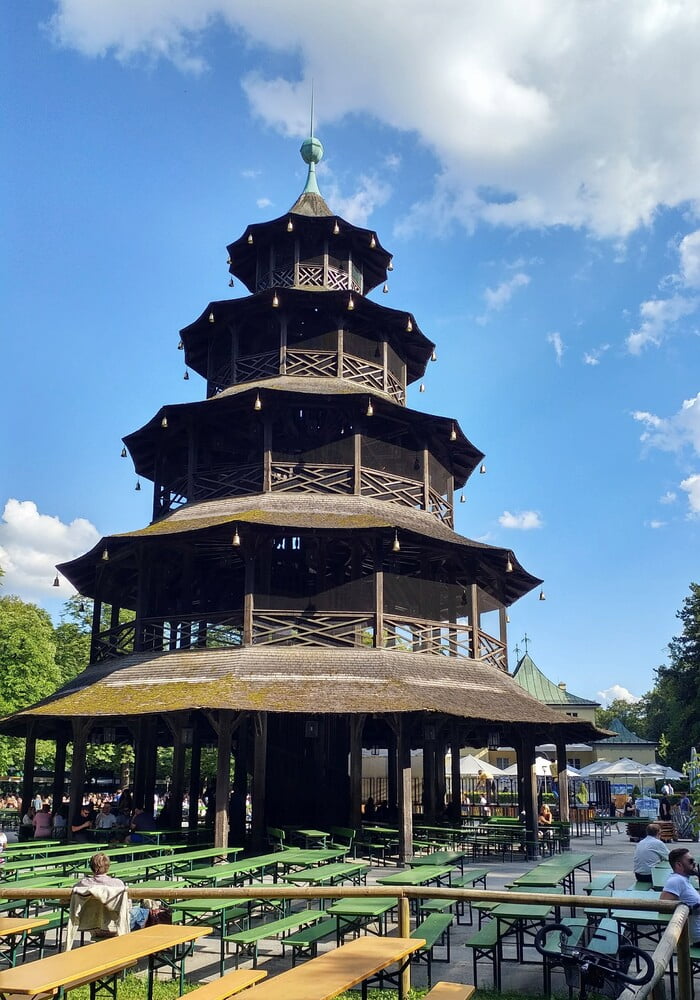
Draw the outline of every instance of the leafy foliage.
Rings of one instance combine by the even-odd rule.
[[[616,699],[605,709],[597,709],[596,714],[596,724],[603,728],[609,728],[612,721],[617,718],[630,730],[645,738],[646,724],[646,718],[644,702],[631,703],[621,699]]]

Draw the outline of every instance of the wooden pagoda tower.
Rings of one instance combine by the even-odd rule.
[[[287,214],[249,228],[228,247],[230,272],[251,294],[209,304],[198,319],[180,332],[186,365],[207,381],[205,400],[162,407],[147,424],[124,439],[139,478],[153,482],[153,520],[146,528],[105,538],[88,553],[58,568],[81,593],[95,600],[90,666],[55,695],[1,722],[0,731],[28,737],[24,787],[30,795],[34,739],[57,740],[56,797],[62,794],[66,744],[73,743],[71,806],[75,809],[82,795],[86,741],[133,740],[136,749],[135,796],[153,794],[156,747],[174,746],[172,795],[176,810],[183,797],[186,754],[190,768],[190,800],[199,792],[201,746],[218,746],[216,840],[226,842],[232,759],[237,802],[252,785],[253,845],[262,843],[267,825],[359,825],[362,747],[389,748],[389,790],[401,818],[403,850],[411,851],[410,749],[424,749],[425,815],[435,816],[445,808],[444,749],[451,747],[457,788],[460,746],[504,742],[518,746],[524,775],[533,761],[536,741],[556,741],[565,767],[564,743],[596,735],[589,723],[568,722],[524,693],[507,674],[506,608],[541,582],[522,568],[512,551],[473,541],[454,532],[454,496],[484,459],[455,420],[407,408],[406,387],[421,378],[435,350],[410,312],[377,305],[367,294],[385,283],[393,262],[376,235],[333,214],[319,192],[314,169],[324,150],[312,137],[300,149],[309,171],[305,189]],[[521,791],[531,826],[535,821],[532,782],[524,780]],[[241,842],[243,815],[234,808],[232,838]],[[122,608],[133,611],[133,621],[119,623]]]

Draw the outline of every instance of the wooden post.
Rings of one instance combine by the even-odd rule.
[[[425,446],[422,450],[423,480],[423,509],[428,511],[430,507],[430,477],[429,458],[430,454],[427,448]]]
[[[362,494],[362,436],[359,431],[354,434],[354,463],[353,486],[353,494],[358,496]]]
[[[21,811],[23,817],[32,803],[34,788],[35,772],[36,750],[36,723],[32,720],[27,723],[27,732],[25,742],[21,803]]]
[[[438,740],[435,746],[434,757],[435,779],[435,800],[436,818],[441,819],[444,814],[446,803],[446,781],[445,764],[446,744],[445,740],[438,735]]]
[[[397,743],[395,735],[393,731],[389,733],[387,752],[387,798],[392,815],[397,808],[398,804],[398,784],[397,761]]]
[[[436,748],[435,735],[432,731],[429,736],[427,731],[435,728],[435,723],[428,723],[425,728],[426,734],[423,743],[423,804],[424,818],[430,822],[435,822],[436,818]]]
[[[337,335],[337,377],[342,379],[343,375],[344,342],[344,328],[339,324]]]
[[[410,901],[407,897],[403,896],[398,899],[398,937],[403,938],[409,938],[411,930],[410,909]],[[401,975],[401,991],[403,996],[407,997],[411,987],[411,974],[410,961],[407,961]]]
[[[679,1000],[692,1000],[693,994],[693,990],[692,967],[690,957],[690,943],[688,922],[686,920],[680,934],[677,947],[678,994]]]
[[[65,791],[65,778],[66,762],[67,738],[66,734],[61,734],[56,740],[56,745],[54,771],[54,778],[52,796],[52,804],[54,813],[61,808]]]
[[[555,744],[556,748],[557,766],[557,776],[559,792],[559,817],[561,822],[566,823],[570,823],[570,809],[568,789],[568,779],[566,771],[567,767],[567,758],[565,740],[557,735]]]
[[[461,807],[462,803],[461,784],[460,755],[461,748],[457,724],[452,726],[451,749],[451,794],[453,822],[458,818],[461,823]]]
[[[173,739],[173,753],[172,778],[169,793],[170,814],[172,828],[180,830],[182,823],[184,788],[185,754],[186,749],[184,741],[184,726],[182,717],[172,720],[165,716],[165,720],[171,732]]]
[[[537,782],[535,770],[535,741],[530,737],[524,736],[521,741],[523,808],[525,812],[526,844],[526,854],[529,859],[534,859],[538,856],[537,839],[538,830],[537,821]]]
[[[72,840],[71,826],[75,817],[79,814],[83,799],[84,786],[86,767],[86,754],[87,740],[93,723],[93,719],[73,718],[72,723],[72,755],[70,789],[70,798],[69,813],[67,825],[67,840]]]
[[[350,808],[349,825],[358,831],[361,826],[362,820],[362,740],[365,718],[364,713],[356,716],[351,716],[349,720],[350,750]]]
[[[254,750],[252,800],[252,845],[255,850],[259,850],[264,843],[266,830],[266,811],[265,807],[266,789],[267,735],[268,721],[266,712],[257,712],[253,714],[254,732]]]
[[[384,582],[383,559],[383,547],[381,538],[377,538],[375,542],[374,564],[375,592],[375,613],[374,636],[374,647],[379,648],[384,647],[384,622],[383,618],[384,610]]]
[[[408,731],[408,720],[402,716],[398,716],[398,725],[397,754],[398,758],[399,828],[399,863],[404,864],[413,853],[413,820],[412,797],[412,780],[410,746],[410,739]]]
[[[190,763],[189,805],[188,828],[190,839],[195,840],[199,821],[199,796],[201,781],[201,740],[197,728],[193,726],[193,732]]]
[[[263,468],[262,472],[263,492],[271,492],[272,488],[272,424],[268,414],[263,418]]]
[[[243,846],[246,841],[246,813],[248,786],[248,755],[249,733],[249,718],[247,714],[242,714],[238,729],[238,737],[234,768],[232,808],[230,812],[230,836],[235,846]]]
[[[245,557],[244,590],[243,625],[243,646],[252,645],[253,641],[253,617],[255,562],[253,554],[246,552]]]
[[[216,788],[216,809],[214,833],[214,847],[228,848],[228,834],[229,830],[228,811],[231,792],[231,756],[234,713],[229,710],[220,709],[218,713],[218,727]]]
[[[478,587],[475,583],[470,585],[470,614],[471,636],[471,652],[472,658],[476,660],[480,659],[480,649],[479,628],[480,624],[479,613],[479,602]]]
[[[504,668],[507,672],[508,662],[507,622],[507,612],[505,607],[501,606],[499,609],[499,622],[500,640],[503,645],[504,661]]]

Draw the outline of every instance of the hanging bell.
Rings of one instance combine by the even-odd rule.
[[[126,447],[123,447],[120,454],[121,458],[126,458],[127,456],[127,452]]]
[[[259,394],[257,394],[254,403],[254,407],[253,407],[255,411],[260,411],[262,408],[262,403]]]
[[[425,387],[424,383],[421,383],[419,387],[419,391],[420,393],[424,393],[425,391]]]
[[[333,229],[332,232],[333,235],[337,235],[340,233],[340,229],[338,221],[337,222],[337,218],[334,223]]]
[[[388,271],[393,271],[394,267],[393,266],[393,259],[388,263],[387,268]]]
[[[431,362],[436,362],[437,360],[437,356],[436,351],[434,348],[431,354]]]
[[[135,491],[137,492],[141,491],[141,485],[139,480],[137,480],[136,483],[135,487]]]
[[[253,235],[250,233],[249,232],[247,239],[247,243],[250,245],[254,244],[253,243]]]
[[[294,227],[291,218],[288,220],[287,227],[287,232],[292,232]]]
[[[392,551],[396,553],[400,552],[400,543],[399,543],[397,531],[395,531],[394,539],[392,545]]]
[[[366,416],[370,417],[374,415],[374,410],[373,406],[372,401],[373,400],[369,399],[366,411]]]
[[[412,332],[413,328],[412,320],[411,319],[409,315],[407,322],[406,329],[407,332]]]
[[[479,471],[480,475],[482,475],[486,474],[486,467],[483,463],[480,467]]]
[[[189,380],[190,376],[189,377],[189,373],[187,370],[184,372],[183,379],[185,381]]]
[[[466,498],[464,494],[461,494],[459,503],[460,502],[462,504],[466,503]]]
[[[184,345],[181,339],[178,344],[178,350],[184,350]]]
[[[241,541],[237,526],[236,526],[232,540],[232,546],[237,547],[241,546]]]
[[[457,440],[457,434],[456,429],[454,424],[452,424],[450,435],[450,441],[454,442],[455,441]]]
[[[279,306],[279,301],[276,291],[273,296],[272,303],[272,307],[274,308],[278,308]]]
[[[215,322],[215,318],[213,312],[210,311],[209,315],[208,316],[208,321],[211,325]]]
[[[228,282],[228,287],[234,287],[234,282],[233,278],[230,278]]]
[[[55,587],[59,587],[60,585],[60,581],[58,575],[56,575],[53,582],[52,586]]]
[[[354,310],[355,306],[353,296],[351,295],[350,294],[347,305],[347,309],[350,311]]]
[[[512,573],[513,571],[513,564],[511,560],[510,555],[508,555],[507,558],[506,565],[505,569],[506,573]]]
[[[384,283],[382,291],[385,295],[386,294],[389,292],[389,288],[388,283]]]
[[[168,427],[168,423],[167,416],[163,416],[163,417],[161,421],[161,428],[163,429],[167,429]]]
[[[375,236],[373,233],[370,240],[370,248],[374,249],[377,245]]]

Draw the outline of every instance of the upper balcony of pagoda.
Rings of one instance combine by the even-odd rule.
[[[233,386],[281,376],[304,376],[342,379],[372,391],[383,392],[398,403],[405,404],[406,386],[422,377],[429,359],[434,356],[434,344],[424,336],[411,313],[389,309],[361,296],[346,292],[328,292],[321,298],[312,291],[289,288],[285,290],[270,290],[244,298],[210,303],[198,319],[180,333],[187,365],[207,380],[207,396],[212,397]]]
[[[323,146],[317,138],[311,137],[302,144],[300,152],[309,169],[305,188],[288,213],[272,221],[248,226],[240,238],[228,246],[230,273],[237,278],[253,293],[272,288],[294,288],[347,291],[363,296],[387,279],[387,271],[392,269],[391,254],[382,247],[375,232],[356,226],[333,214],[320,193],[316,180],[315,167],[323,155]]]

